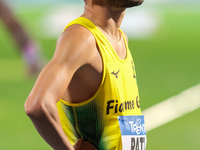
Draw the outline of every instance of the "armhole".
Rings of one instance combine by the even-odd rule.
[[[70,106],[76,107],[85,105],[85,104],[89,103],[95,99],[100,91],[102,87],[105,80],[106,72],[106,67],[103,52],[100,47],[101,47],[99,41],[96,39],[98,39],[96,35],[95,36],[95,31],[92,31],[92,29],[86,27],[88,26],[84,25],[84,23],[80,23],[74,22],[75,23],[71,23],[67,25],[63,31],[63,32],[69,27],[73,25],[77,25],[76,24],[81,26],[85,28],[89,31],[91,32],[94,37],[96,44],[97,49],[100,55],[102,62],[102,69],[103,73],[100,85],[97,90],[95,94],[89,99],[83,102],[79,103],[70,103],[61,99],[59,100],[64,104]]]

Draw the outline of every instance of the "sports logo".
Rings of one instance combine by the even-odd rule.
[[[134,123],[134,121],[129,121],[129,123],[131,127],[131,132],[137,134],[137,135],[144,134],[145,134],[146,130],[145,132],[145,126],[146,125],[142,124],[142,120],[139,118],[137,118]]]
[[[136,76],[134,64],[132,60],[131,63],[133,71],[133,77],[136,78]]]
[[[122,140],[122,150],[145,150],[146,148],[146,141],[147,143],[146,137],[145,124],[144,120],[144,116],[119,116],[118,119],[120,127]]]
[[[117,79],[118,77],[118,75],[120,71],[119,69],[115,74],[114,70],[111,74],[113,74]]]

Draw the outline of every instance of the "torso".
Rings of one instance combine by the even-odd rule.
[[[99,87],[102,79],[103,73],[103,65],[101,55],[99,52],[95,39],[94,40],[91,44],[95,44],[95,52],[93,55],[91,60],[86,64],[80,67],[75,73],[67,89],[62,98],[64,100],[70,103],[78,103],[83,102],[89,99],[95,94]],[[127,54],[126,55],[126,50],[125,43],[122,37],[118,43],[117,43],[111,38],[102,31],[105,35],[115,50],[118,55],[120,59],[125,59]],[[89,36],[93,36],[90,32],[88,29],[88,34]],[[89,54],[87,55],[91,55],[92,54]]]
[[[138,133],[132,132],[127,135],[130,135],[129,140],[123,140],[125,135],[120,133],[126,128],[128,132],[130,128],[130,124],[124,121],[123,117],[126,117],[129,121],[133,122],[137,121],[139,127],[144,127],[144,123],[139,120],[145,120],[139,116],[141,116],[140,101],[138,91],[137,81],[135,71],[135,66],[123,32],[120,30],[124,38],[117,44],[107,35],[101,33],[104,33],[88,20],[84,18],[78,18],[66,27],[79,23],[88,29],[94,35],[91,35],[88,31],[85,37],[90,38],[90,36],[97,40],[83,42],[87,45],[81,47],[85,49],[80,49],[80,54],[78,48],[79,59],[78,59],[69,65],[72,66],[82,58],[87,58],[88,61],[82,65],[78,69],[74,69],[74,74],[69,86],[64,96],[57,104],[61,123],[66,135],[69,139],[72,145],[81,138],[92,143],[98,150],[119,150],[126,149],[126,145],[130,146],[131,142],[130,139],[139,139]],[[142,131],[142,139],[145,139],[145,130],[142,128],[138,128]],[[93,49],[89,46],[92,45]],[[71,56],[72,60],[74,60]]]

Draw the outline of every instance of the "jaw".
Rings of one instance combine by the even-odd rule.
[[[112,7],[119,8],[128,8],[138,6],[142,4],[143,2],[143,0],[107,0],[108,5]]]

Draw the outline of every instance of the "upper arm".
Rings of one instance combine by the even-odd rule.
[[[73,75],[77,69],[90,61],[90,58],[93,54],[95,50],[96,45],[95,40],[92,34],[88,30],[83,27],[78,25],[75,25],[70,27],[64,32],[62,34],[59,38],[57,42],[56,49],[53,57],[50,62],[46,65],[40,74],[26,102],[30,107],[37,107],[37,105],[41,105],[42,102],[49,103],[55,103],[60,100],[60,99],[66,90],[71,80]]]

